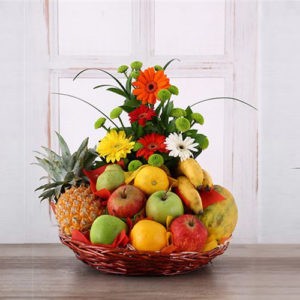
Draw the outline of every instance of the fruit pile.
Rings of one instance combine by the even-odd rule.
[[[102,128],[108,132],[93,149],[88,147],[88,137],[83,141],[78,150],[72,153],[63,137],[57,132],[60,149],[60,154],[43,146],[45,153],[38,152],[37,162],[47,173],[48,182],[36,189],[43,191],[40,195],[41,200],[48,199],[54,210],[61,234],[92,244],[110,247],[124,247],[141,251],[183,252],[188,251],[208,251],[225,242],[231,235],[237,223],[237,208],[232,194],[225,188],[214,184],[209,173],[201,167],[196,158],[208,145],[208,139],[195,128],[203,124],[204,118],[200,113],[194,112],[190,106],[184,109],[176,107],[170,97],[179,94],[178,88],[171,84],[165,72],[172,60],[163,67],[157,65],[142,71],[142,63],[135,61],[130,67],[123,65],[118,68],[118,72],[125,75],[125,85],[113,75],[102,69],[96,69],[107,74],[117,82],[116,86],[110,85],[107,90],[125,98],[123,104],[113,109],[109,117],[100,110],[103,116],[95,122],[95,129]],[[121,117],[123,112],[131,124],[126,127]],[[108,87],[100,85],[94,88]],[[82,70],[75,79],[83,72],[88,70]],[[106,126],[109,121],[112,127]]]

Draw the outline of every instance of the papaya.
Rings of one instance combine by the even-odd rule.
[[[227,239],[230,238],[236,226],[238,218],[238,209],[233,196],[230,191],[223,187],[219,185],[214,185],[213,190],[223,196],[223,200],[211,204],[206,207],[203,212],[199,217],[202,222],[207,229],[208,233],[207,245],[205,246],[205,250],[208,251],[216,247],[216,245],[221,244]]]

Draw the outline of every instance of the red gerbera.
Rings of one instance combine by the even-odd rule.
[[[139,149],[136,156],[139,157],[143,156],[146,160],[147,159],[153,154],[156,152],[169,152],[166,148],[165,141],[165,136],[159,134],[153,133],[144,136],[137,141],[138,142],[143,145],[143,148]]]
[[[142,104],[155,104],[157,97],[158,92],[162,89],[166,89],[170,87],[169,78],[165,74],[163,70],[155,71],[154,67],[146,69],[145,71],[140,71],[139,75],[136,81],[131,84],[134,86],[133,94],[137,97],[138,100],[142,101]]]
[[[144,105],[142,105],[129,113],[130,121],[132,123],[136,121],[138,121],[138,124],[144,127],[147,121],[152,119],[152,117],[156,116],[156,114],[154,110]]]

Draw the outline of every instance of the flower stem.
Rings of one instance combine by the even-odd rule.
[[[53,93],[51,94],[55,94],[57,95],[70,97],[78,100],[83,102],[92,107],[99,112],[110,121],[113,125],[119,129],[118,125],[110,118],[103,112],[95,106],[89,102],[85,100],[75,96],[69,94],[61,93]]]
[[[125,131],[125,127],[123,123],[121,118],[119,116],[118,118],[119,120],[124,131]]]
[[[236,101],[246,105],[256,110],[257,110],[257,108],[253,106],[248,103],[237,98],[231,97],[212,97],[214,98],[210,98],[198,101],[191,105],[189,106],[192,107],[198,104],[205,102],[214,100],[227,99]]]

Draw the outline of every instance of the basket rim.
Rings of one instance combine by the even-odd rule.
[[[129,254],[133,256],[145,255],[150,256],[157,257],[159,256],[167,258],[170,257],[192,256],[206,256],[210,257],[215,255],[217,253],[223,248],[225,249],[230,245],[231,237],[226,240],[223,244],[220,244],[215,248],[205,252],[201,251],[189,251],[173,252],[167,253],[169,252],[151,251],[140,251],[133,248],[130,244],[126,247],[111,247],[111,246],[87,244],[77,240],[73,240],[71,236],[66,235],[59,231],[59,238],[63,244],[69,243],[74,245],[80,249],[91,249],[91,250],[115,253]]]

